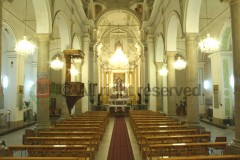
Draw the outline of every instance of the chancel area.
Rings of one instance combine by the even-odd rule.
[[[0,79],[0,159],[5,160],[16,159],[95,160],[157,160],[165,158],[171,160],[186,159],[203,160],[217,159],[228,160],[240,160],[240,100],[239,96],[240,80],[240,57],[239,53],[240,29],[240,0],[56,0],[1,0],[0,15]]]

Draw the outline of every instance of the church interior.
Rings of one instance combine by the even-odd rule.
[[[0,43],[0,73],[1,77],[0,94],[0,159],[5,160],[15,159],[78,160],[158,160],[165,158],[171,160],[205,160],[221,159],[226,160],[240,160],[240,54],[240,0],[1,0],[0,15],[1,30]]]

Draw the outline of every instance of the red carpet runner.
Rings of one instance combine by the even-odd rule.
[[[133,152],[128,134],[127,127],[125,121],[126,120],[122,117],[116,117],[111,140],[110,147],[109,146],[108,160],[134,160]]]

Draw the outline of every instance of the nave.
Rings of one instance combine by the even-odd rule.
[[[98,148],[99,148],[95,155],[95,159],[98,160],[107,160],[109,149],[111,138],[113,132],[113,128],[115,120],[115,118],[110,116],[109,121],[109,122],[107,126],[102,139]],[[230,143],[234,135],[234,129],[232,128],[223,129],[210,125],[204,123],[200,124],[205,128],[206,131],[210,131],[211,133],[211,141],[215,141],[215,138],[220,136],[221,137],[227,137],[227,142]],[[137,139],[136,138],[129,122],[129,118],[125,116],[125,121],[126,123],[129,136],[133,152],[135,160],[141,160],[143,159],[140,152]],[[7,146],[14,145],[18,145],[22,144],[22,136],[25,132],[25,128],[20,130],[3,136],[2,135],[0,139],[5,141]],[[18,152],[13,155],[15,156],[21,156],[20,152]],[[27,129],[34,129],[35,126],[30,126],[32,127],[26,128]],[[214,154],[220,154],[220,151],[215,151]],[[25,152],[22,152],[23,157],[24,156]]]

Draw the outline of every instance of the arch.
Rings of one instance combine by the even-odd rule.
[[[112,9],[106,9],[102,12],[96,17],[95,24],[97,24],[101,21],[102,17],[105,17],[103,16],[109,13],[117,10],[120,11],[124,11],[128,13],[134,17],[138,22],[139,26],[141,23],[141,17],[140,19],[139,15],[136,14],[133,10],[124,8],[122,9],[116,8],[118,9],[114,8],[110,8]]]
[[[231,31],[231,24],[230,20],[227,20],[224,24],[219,34],[219,40],[221,44],[221,50],[230,50],[231,48],[231,42],[232,38]]]
[[[3,25],[2,29],[3,37],[4,35],[6,39],[7,40],[3,42],[7,45],[6,46],[4,45],[5,46],[7,50],[12,51],[10,50],[14,50],[16,41],[16,36],[12,28],[7,22],[3,22],[2,25]]]
[[[157,35],[157,36],[155,40],[155,62],[163,62],[164,60],[164,41],[163,36],[164,35],[161,34]]]
[[[56,34],[59,34],[61,41],[61,51],[65,49],[67,49],[71,47],[71,42],[70,38],[71,39],[70,27],[69,23],[70,24],[67,20],[67,18],[64,12],[60,11],[58,11],[55,16],[54,18],[53,31],[54,33],[55,31],[55,29],[58,28],[59,33]]]
[[[130,31],[133,32],[136,37],[140,37],[140,26],[141,22],[140,17],[137,16],[132,10],[126,9],[110,9],[104,11],[99,15],[95,21],[95,24],[97,24],[98,30],[98,38],[103,36],[102,35],[110,28],[113,28],[119,26],[122,28],[125,28],[122,26],[128,27],[128,30],[132,30]],[[116,18],[117,17],[119,18]]]
[[[187,33],[198,33],[199,31],[199,19],[201,7],[202,0],[187,0],[185,4],[184,19],[184,31]]]
[[[50,5],[48,0],[32,0],[33,5],[35,13],[36,19],[36,33],[40,34],[45,33],[51,33],[52,31],[52,21],[51,10]]]
[[[75,49],[82,49],[81,41],[80,36],[80,35],[76,33],[77,34],[74,34],[72,42],[72,48]]]
[[[133,30],[130,30],[124,27],[112,27],[107,29],[102,33],[102,34],[100,38],[100,40],[103,36],[104,38],[104,35],[108,34],[115,31],[121,30],[129,34],[130,35],[131,35],[135,38],[137,39],[136,35],[131,31]]]
[[[166,39],[166,50],[169,51],[176,51],[177,40],[178,28],[180,24],[179,14],[178,16],[177,12],[174,11],[170,13],[169,17],[170,17],[167,24]]]

